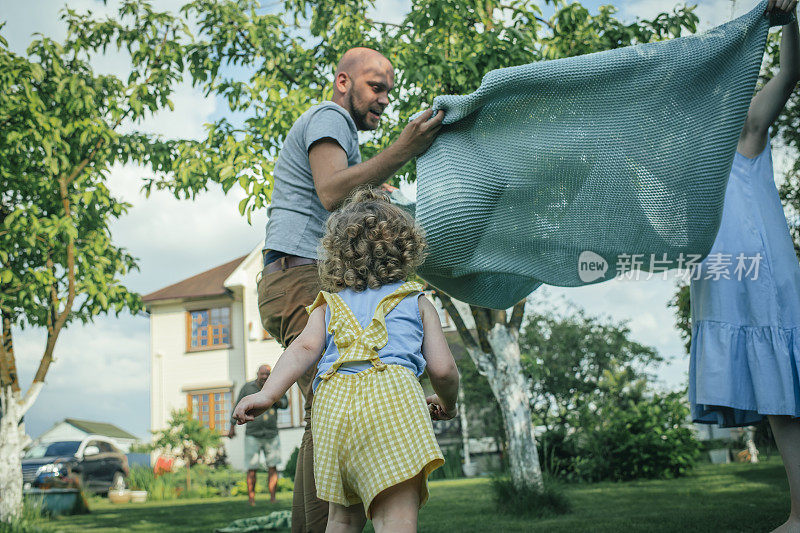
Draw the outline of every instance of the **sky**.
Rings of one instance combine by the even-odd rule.
[[[112,170],[109,182],[112,193],[133,205],[128,214],[112,225],[113,240],[138,258],[140,270],[123,279],[129,289],[145,294],[250,252],[264,236],[266,212],[254,214],[251,225],[239,214],[237,206],[244,195],[235,187],[227,196],[215,188],[192,201],[177,200],[164,192],[153,192],[148,199],[140,192],[141,178],[148,175],[144,169],[122,165]],[[149,322],[146,316],[99,317],[92,325],[73,324],[61,334],[43,392],[26,417],[26,430],[34,438],[59,421],[69,417],[112,423],[145,439],[149,434]],[[669,389],[683,388],[688,364],[668,301],[675,291],[674,279],[647,281],[612,281],[576,289],[545,287],[535,292],[538,307],[564,310],[572,304],[615,321],[628,321],[634,340],[655,347],[661,355],[672,361],[658,370],[658,386]],[[65,27],[58,17],[65,0],[35,0],[31,2],[0,0],[0,21],[8,24],[0,31],[13,51],[22,54],[36,32],[58,39],[65,37]],[[225,106],[185,84],[180,86],[172,98],[176,108],[146,119],[140,129],[170,137],[202,137],[204,124],[226,114]],[[37,367],[46,338],[43,330],[15,330],[15,347],[22,384],[27,387]],[[701,31],[749,10],[756,1],[699,0],[697,10]],[[582,4],[594,12],[600,4],[614,3],[623,21],[650,17],[673,6],[673,0],[627,0],[612,2],[586,1]],[[378,0],[375,19],[391,22],[400,20],[411,4],[406,0]],[[114,14],[118,1],[70,0],[70,8],[100,14]],[[94,62],[96,71],[122,74],[125,70],[126,60],[112,53]],[[153,0],[154,8],[176,10],[183,2],[179,0]]]

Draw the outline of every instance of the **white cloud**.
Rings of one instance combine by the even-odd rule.
[[[412,3],[408,0],[377,0],[374,8],[368,11],[368,16],[374,20],[381,22],[388,22],[394,24],[398,24],[402,22],[406,14],[410,12]]]

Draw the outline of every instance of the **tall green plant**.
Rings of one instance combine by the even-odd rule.
[[[221,434],[209,428],[194,418],[188,410],[179,410],[172,412],[166,428],[153,433],[155,437],[151,449],[180,458],[184,464],[186,488],[187,492],[191,490],[191,468],[198,463],[207,463],[214,460],[209,454],[221,445]]]

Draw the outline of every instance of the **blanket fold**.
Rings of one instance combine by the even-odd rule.
[[[644,270],[653,269],[652,258],[675,269],[690,255],[706,256],[718,231],[729,170],[758,76],[769,26],[788,22],[765,15],[766,0],[749,13],[703,34],[558,60],[540,62],[488,72],[474,94],[437,96],[433,108],[445,110],[444,127],[435,142],[417,161],[417,198],[414,215],[426,232],[430,253],[419,274],[434,286],[462,301],[485,307],[508,308],[542,284],[577,286],[611,279],[629,263],[629,256],[639,256]]]

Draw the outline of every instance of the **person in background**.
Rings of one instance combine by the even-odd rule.
[[[280,443],[277,422],[277,408],[284,409],[288,407],[288,398],[284,395],[272,408],[265,411],[251,423],[247,425],[245,432],[245,461],[248,468],[246,478],[249,502],[251,506],[255,505],[256,472],[259,467],[268,472],[268,485],[271,503],[276,501],[277,482],[278,478],[277,466],[280,461]],[[258,370],[256,379],[243,385],[239,392],[236,403],[246,396],[260,391],[272,371],[269,365],[261,365]],[[231,418],[228,437],[233,438],[236,434],[236,420]]]

